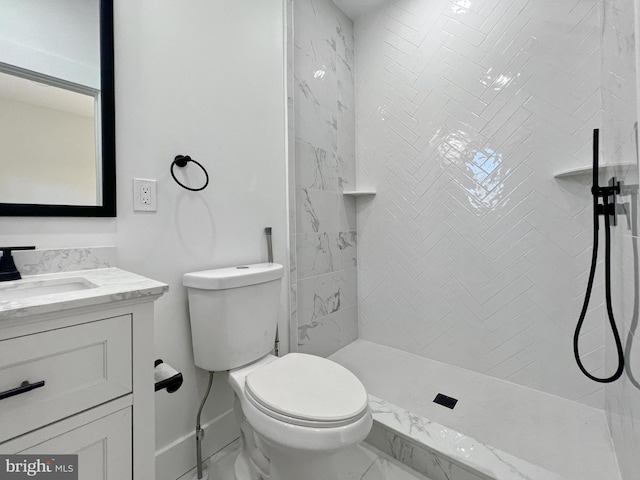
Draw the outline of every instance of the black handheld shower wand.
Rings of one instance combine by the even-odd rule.
[[[592,259],[584,302],[576,327],[573,340],[574,355],[578,366],[584,375],[594,381],[602,383],[610,383],[620,378],[624,370],[624,355],[619,333],[614,318],[611,297],[611,242],[610,225],[612,220],[616,225],[616,195],[620,193],[620,185],[613,176],[607,187],[599,187],[599,130],[594,128],[593,135],[593,185],[591,190],[593,198],[593,242]],[[582,363],[578,349],[578,342],[582,326],[586,316],[595,276],[599,238],[599,215],[604,215],[605,233],[605,290],[607,314],[616,345],[618,360],[617,370],[611,376],[603,378],[596,377],[587,371]],[[601,205],[599,201],[601,197],[603,201]]]

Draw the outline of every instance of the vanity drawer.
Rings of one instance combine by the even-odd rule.
[[[0,443],[12,438],[126,394],[132,391],[131,316],[126,315],[0,341],[0,393],[18,388],[25,381],[32,385],[44,380],[44,386],[0,400]]]

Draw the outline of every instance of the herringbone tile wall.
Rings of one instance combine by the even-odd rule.
[[[589,177],[554,180],[554,172],[591,163],[591,129],[602,126],[600,22],[601,9],[597,0],[397,0],[355,21],[356,77],[357,184],[377,188],[374,200],[361,203],[358,210],[358,251],[359,321],[360,337],[602,408],[603,387],[582,377],[573,361],[572,336],[584,292],[590,259],[591,231]],[[587,366],[600,376],[604,373],[602,279],[598,277],[581,344]]]

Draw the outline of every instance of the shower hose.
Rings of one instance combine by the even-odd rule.
[[[616,345],[618,364],[617,370],[610,377],[600,378],[595,376],[588,372],[582,363],[578,349],[578,342],[581,329],[587,313],[595,275],[599,240],[599,203],[598,199],[601,193],[598,183],[598,131],[597,128],[594,132],[593,151],[594,164],[593,173],[593,245],[591,267],[583,306],[576,327],[573,340],[574,355],[578,366],[584,375],[596,382],[603,383],[610,383],[620,378],[624,370],[624,355],[621,341],[614,317],[611,298],[611,242],[609,209],[614,206],[609,205],[608,194],[603,195],[603,207],[605,230],[605,291],[607,315]]]

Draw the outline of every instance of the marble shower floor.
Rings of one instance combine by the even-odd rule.
[[[409,469],[383,453],[368,445],[364,444],[354,454],[342,459],[339,470],[339,476],[334,480],[431,480]],[[229,445],[206,461],[208,468],[210,480],[235,480],[233,469],[236,456],[241,447],[241,440],[238,439]],[[178,480],[191,480],[195,473],[195,469],[180,477]]]
[[[330,358],[350,369],[362,380],[370,394],[385,400],[477,440],[572,480],[618,480],[619,475],[604,411],[548,394],[388,347],[361,340],[357,340],[334,354]],[[453,410],[432,402],[438,392],[459,399]]]

